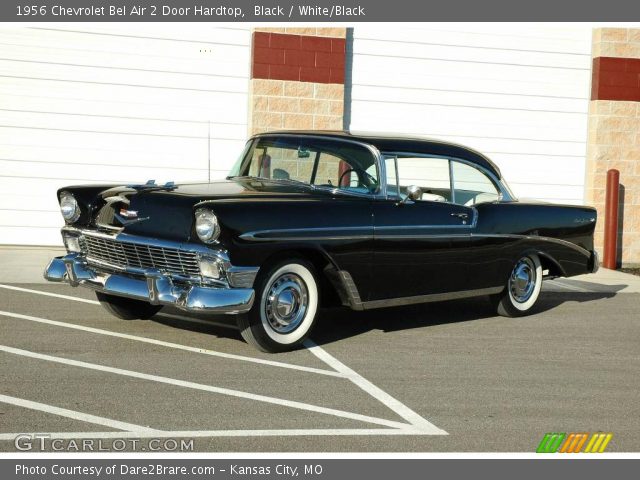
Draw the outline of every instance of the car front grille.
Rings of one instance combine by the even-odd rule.
[[[82,252],[89,264],[111,267],[117,269],[156,269],[167,273],[193,277],[201,275],[196,253],[171,248],[167,248],[135,243],[125,242],[100,236],[82,235],[80,242]]]

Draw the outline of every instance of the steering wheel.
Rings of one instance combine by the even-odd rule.
[[[355,172],[358,177],[358,185],[363,187],[368,188],[373,185],[377,185],[376,179],[371,175],[365,171],[361,169],[349,168],[343,172],[340,176],[338,180],[338,189],[342,185],[342,181],[345,176],[350,173]],[[369,180],[369,184],[365,183],[362,178],[363,176]]]

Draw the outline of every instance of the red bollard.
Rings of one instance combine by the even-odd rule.
[[[619,180],[620,172],[615,169],[610,169],[607,173],[605,209],[604,246],[603,268],[616,270],[617,265],[618,224],[619,196]]]

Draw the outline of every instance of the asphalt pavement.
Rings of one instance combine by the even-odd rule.
[[[45,449],[52,449],[51,438],[61,439],[56,446],[65,449],[84,440],[99,441],[103,448],[119,449],[125,443],[116,439],[140,439],[140,443],[126,442],[125,450],[148,450],[148,439],[192,439],[194,451],[301,451],[396,452],[464,451],[533,452],[546,432],[613,432],[607,451],[640,451],[640,291],[637,277],[613,273],[547,282],[534,314],[521,319],[497,318],[484,298],[362,312],[341,309],[323,310],[311,342],[295,352],[273,355],[257,352],[242,341],[231,317],[196,318],[166,309],[148,321],[123,321],[112,317],[97,304],[92,291],[61,285],[33,283],[0,284],[0,451],[15,451],[17,434],[45,434]]]

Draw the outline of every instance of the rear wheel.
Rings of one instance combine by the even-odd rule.
[[[238,324],[242,336],[246,342],[265,352],[279,352],[292,350],[306,339],[315,322],[319,298],[318,285],[312,264],[301,259],[290,259],[277,263],[258,275],[255,286],[256,296],[253,306],[249,313],[238,317]]]
[[[491,297],[499,315],[510,317],[515,317],[527,315],[538,300],[542,284],[543,277],[541,264],[537,255],[533,254],[523,256],[516,262],[508,279],[505,290],[501,293]]]
[[[146,302],[107,294],[100,292],[96,292],[97,299],[100,303],[108,312],[117,317],[124,320],[146,319],[150,318],[158,312],[163,307],[156,305],[152,305]]]

